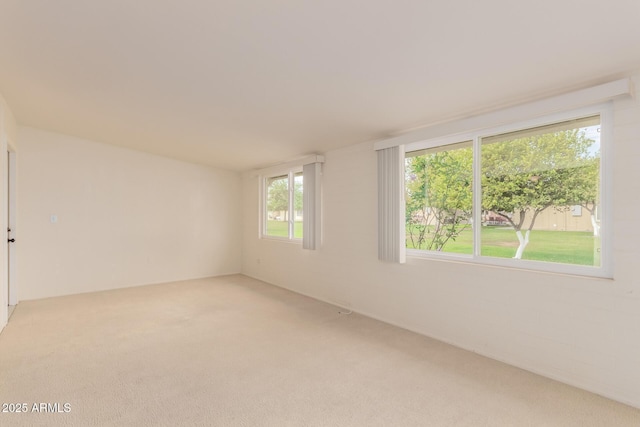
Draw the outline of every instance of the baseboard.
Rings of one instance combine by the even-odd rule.
[[[382,322],[453,346],[479,355],[553,380],[579,389],[584,390],[609,399],[640,409],[640,401],[633,401],[624,396],[617,395],[614,393],[603,392],[594,388],[588,384],[583,384],[571,379],[547,372],[527,365],[518,361],[513,361],[492,353],[478,350],[440,336],[402,324],[373,313],[361,309],[356,306],[345,306],[329,299],[270,282],[253,275],[242,273],[243,275],[280,288],[335,306],[352,311],[356,313]]]

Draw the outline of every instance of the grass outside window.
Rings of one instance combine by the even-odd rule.
[[[570,231],[533,230],[531,234],[531,241],[523,255],[522,259],[526,260],[573,264],[590,266],[596,264],[595,259],[598,254],[596,240],[592,232]],[[487,226],[482,228],[483,238],[482,254],[489,257],[512,258],[515,254],[519,244],[513,229],[509,227]],[[473,253],[473,231],[470,225],[454,240],[449,240],[444,247],[445,251],[450,253],[467,254]],[[412,245],[410,240],[407,240],[407,249],[423,249]]]

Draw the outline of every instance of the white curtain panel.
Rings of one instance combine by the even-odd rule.
[[[311,163],[303,165],[303,180],[304,184],[303,189],[303,248],[313,250],[317,249],[319,245],[320,235],[320,181],[321,163]]]
[[[405,262],[404,226],[405,222],[404,191],[404,145],[377,150],[378,166],[378,257],[381,261],[401,263]]]

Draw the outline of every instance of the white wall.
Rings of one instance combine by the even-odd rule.
[[[376,156],[370,143],[326,153],[323,178],[324,240],[322,248],[316,252],[301,250],[301,245],[258,239],[258,179],[247,172],[244,177],[244,236],[243,273],[310,296],[352,308],[356,311],[612,398],[640,407],[640,282],[638,271],[640,256],[640,201],[637,196],[640,192],[640,107],[637,101],[627,99],[615,102],[614,205],[614,280],[595,279],[435,260],[409,259],[406,265],[385,264],[377,261],[376,198]],[[640,79],[635,77],[636,86],[640,86]]]
[[[7,151],[10,145],[15,150],[16,136],[16,122],[9,107],[2,96],[0,94],[0,230],[6,230],[8,225],[8,220],[7,216],[8,208],[8,196]],[[8,255],[7,246],[2,240],[5,237],[0,238],[0,332],[7,323],[8,305],[8,290],[7,259]],[[6,236],[5,232],[0,235]]]
[[[20,300],[235,273],[241,270],[241,179],[238,173],[215,169],[26,127],[19,127],[18,184],[19,204],[18,275],[19,279],[18,296]],[[51,223],[51,215],[57,216],[57,223]]]

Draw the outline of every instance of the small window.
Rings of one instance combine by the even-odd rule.
[[[303,175],[302,171],[294,174],[293,179],[294,183],[293,202],[293,209],[292,213],[293,223],[294,228],[293,231],[293,238],[298,239],[303,239]]]
[[[303,235],[303,175],[301,171],[297,172],[292,171],[287,174],[270,177],[265,178],[265,197],[264,236],[291,239],[302,239]]]
[[[266,221],[265,234],[269,236],[288,237],[289,203],[289,179],[288,175],[269,178],[266,179],[267,197],[267,216]]]

